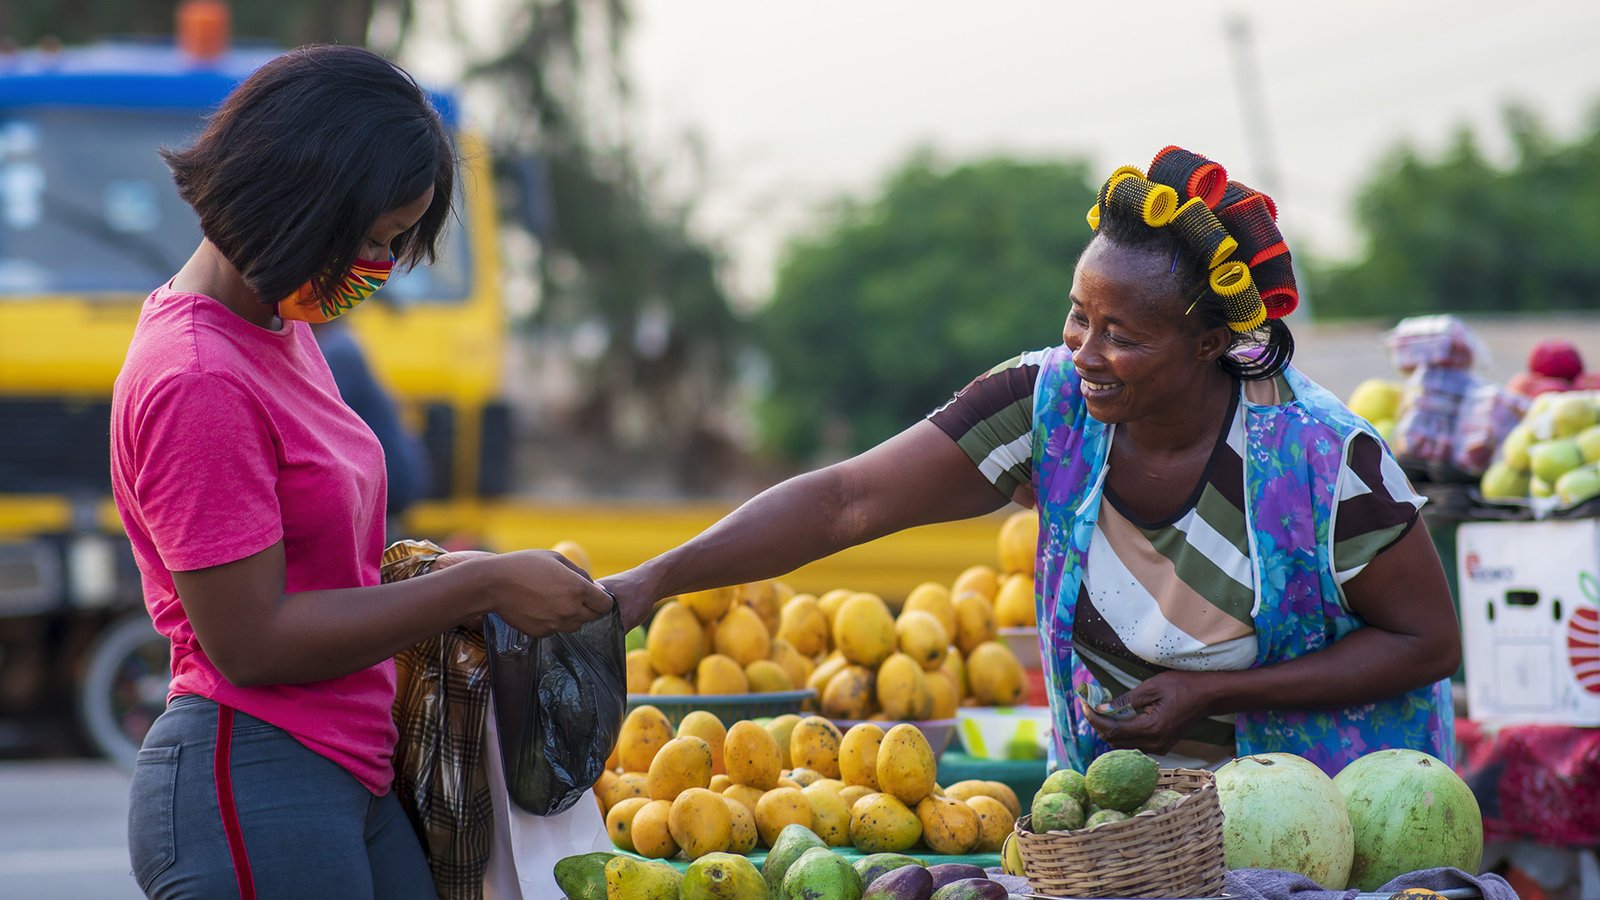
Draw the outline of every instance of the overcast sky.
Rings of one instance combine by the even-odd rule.
[[[817,210],[841,194],[865,196],[918,146],[955,161],[999,152],[1039,158],[1085,157],[1107,173],[1122,162],[1144,165],[1158,148],[1173,142],[1221,160],[1233,176],[1265,188],[1263,164],[1242,112],[1227,22],[1239,18],[1250,26],[1278,179],[1280,218],[1293,243],[1326,256],[1355,252],[1349,199],[1377,159],[1402,140],[1437,150],[1462,122],[1497,135],[1502,105],[1515,98],[1537,109],[1557,135],[1571,136],[1600,102],[1600,0],[1430,0],[1312,3],[1241,0],[1148,0],[1138,4],[1057,0],[806,0],[636,0],[629,54],[639,141],[687,176],[676,149],[690,131],[702,139],[706,171],[697,229],[729,251],[733,286],[748,300],[763,299],[782,242],[817,222]],[[1503,142],[1488,140],[1488,150],[1503,153]]]

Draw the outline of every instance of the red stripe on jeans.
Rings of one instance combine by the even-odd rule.
[[[253,877],[237,813],[231,778],[231,740],[233,728],[234,710],[219,704],[217,735],[214,759],[215,784],[221,817],[238,883],[240,900],[255,900]]]

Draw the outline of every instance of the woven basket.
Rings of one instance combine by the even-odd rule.
[[[1215,896],[1221,892],[1224,880],[1223,817],[1212,773],[1203,770],[1162,769],[1157,789],[1172,789],[1186,795],[1182,800],[1155,813],[1141,815],[1086,831],[1033,833],[1030,829],[1031,815],[1018,820],[1015,837],[1029,884],[1036,893],[1061,897],[1182,898]]]

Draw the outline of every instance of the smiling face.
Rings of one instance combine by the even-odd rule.
[[[1076,268],[1063,338],[1083,383],[1083,391],[1090,414],[1103,423],[1114,424],[1179,413],[1192,406],[1205,379],[1222,374],[1214,362],[1231,343],[1226,329],[1201,329],[1197,319],[1184,315],[1193,297],[1181,297],[1178,278],[1171,273],[1167,256],[1144,248],[1129,248],[1098,238],[1089,244]]]

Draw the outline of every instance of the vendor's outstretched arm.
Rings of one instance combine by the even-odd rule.
[[[692,540],[629,571],[603,581],[617,596],[629,627],[643,620],[658,599],[686,592],[780,576],[800,566],[852,546],[913,526],[971,517],[997,510],[1007,502],[952,439],[930,422],[922,421],[865,453],[829,467],[789,479],[757,495]]]
[[[1426,528],[1419,522],[1344,586],[1349,607],[1368,624],[1326,648],[1293,660],[1256,669],[1228,672],[1165,672],[1145,681],[1126,696],[1131,703],[1145,712],[1121,724],[1096,715],[1090,719],[1112,745],[1167,752],[1185,727],[1202,717],[1248,710],[1342,708],[1389,698],[1452,675],[1461,659],[1459,627],[1442,567]]]

